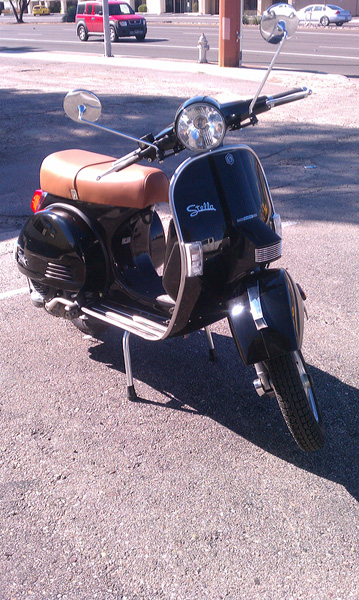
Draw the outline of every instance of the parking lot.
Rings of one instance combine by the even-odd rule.
[[[358,361],[357,276],[359,164],[358,82],[338,76],[273,73],[266,89],[272,93],[307,83],[314,91],[309,99],[271,111],[254,127],[226,139],[251,144],[263,162],[276,206],[285,224],[281,265],[289,269],[306,292],[308,313],[304,349],[323,412],[327,437],[324,449],[313,455],[302,454],[293,441],[273,400],[258,397],[252,385],[254,373],[242,365],[225,321],[213,327],[218,363],[209,363],[204,334],[157,344],[131,338],[134,377],[139,400],[134,404],[127,401],[120,331],[112,331],[99,340],[84,336],[70,324],[33,307],[23,289],[27,282],[17,271],[12,258],[13,239],[29,212],[31,196],[37,186],[40,161],[50,152],[74,146],[119,156],[132,148],[115,137],[79,128],[63,115],[62,98],[68,89],[86,86],[101,97],[105,111],[101,122],[137,136],[170,123],[181,101],[201,91],[213,96],[254,95],[260,74],[217,73],[204,66],[185,71],[183,65],[147,65],[140,62],[76,63],[76,57],[51,59],[7,56],[0,66],[2,111],[0,272],[1,398],[2,438],[0,444],[0,597],[5,600],[43,599],[212,600],[279,600],[358,599],[358,515]],[[179,158],[163,165],[169,175]]]

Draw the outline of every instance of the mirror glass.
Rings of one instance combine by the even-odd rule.
[[[99,99],[96,95],[89,91],[83,90],[73,90],[67,94],[64,100],[63,106],[66,113],[71,119],[77,122],[81,122],[83,120],[93,122],[97,121],[101,114],[102,107]],[[80,119],[82,115],[83,119]]]
[[[279,3],[272,6],[267,10],[263,14],[261,21],[260,29],[262,37],[268,42],[274,44],[278,44],[284,37],[287,31],[287,38],[289,38],[296,32],[298,25],[298,17],[296,11],[291,5]]]

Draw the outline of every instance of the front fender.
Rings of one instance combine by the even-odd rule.
[[[261,362],[301,348],[304,328],[304,307],[302,297],[297,285],[285,269],[268,269],[257,274],[247,280],[239,295],[230,300],[228,318],[231,331],[241,357],[245,365]]]

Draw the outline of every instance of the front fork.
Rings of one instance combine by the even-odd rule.
[[[270,397],[275,397],[275,393],[272,387],[271,381],[268,372],[263,363],[261,362],[254,364],[255,370],[256,368],[257,378],[253,382],[254,387],[258,395],[261,396],[266,395]]]
[[[282,269],[266,269],[250,276],[242,286],[239,294],[229,302],[229,308],[228,319],[231,331],[239,352],[245,365],[255,365],[258,379],[253,382],[258,394],[274,394],[263,362],[290,352],[300,350],[303,337],[305,311],[303,302],[305,295],[286,270]]]

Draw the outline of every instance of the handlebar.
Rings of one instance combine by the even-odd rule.
[[[272,108],[305,98],[313,92],[303,87],[293,89],[288,91],[270,96],[262,96],[257,99],[250,114],[250,108],[252,103],[252,99],[232,103],[221,104],[220,109],[225,119],[227,130],[233,130],[240,129],[257,122],[256,115],[266,112]],[[110,169],[97,178],[99,179],[112,172],[121,170],[146,158],[151,162],[156,159],[163,160],[166,156],[166,152],[176,153],[184,149],[177,139],[174,129],[174,124],[173,123],[154,137],[150,134],[142,138],[145,143],[139,144],[140,148],[116,161],[115,161]]]
[[[250,114],[250,110],[252,99],[242,101],[235,103],[228,103],[221,106],[221,108],[225,117],[227,126],[231,130],[240,129],[248,125],[257,123],[256,116],[271,109],[273,107],[281,105],[301,99],[302,99],[313,93],[305,87],[301,88],[297,88],[271,96],[262,96],[257,99]],[[247,123],[244,121],[250,121]]]

